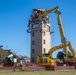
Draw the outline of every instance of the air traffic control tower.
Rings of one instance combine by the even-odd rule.
[[[50,25],[49,16],[48,15],[40,18],[38,18],[38,14],[42,12],[42,11],[46,11],[43,9],[33,9],[33,11],[31,15],[31,17],[29,21],[28,28],[27,32],[29,32],[31,36],[31,61],[32,63],[36,63],[37,61],[37,56],[41,56],[46,53],[48,53],[48,52],[51,47],[51,43],[49,42],[51,42],[50,31]]]

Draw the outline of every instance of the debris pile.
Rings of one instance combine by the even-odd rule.
[[[32,25],[39,24],[43,24],[51,22],[49,20],[49,16],[48,15],[40,17],[39,18],[40,14],[41,14],[47,10],[43,9],[33,9],[30,20],[29,19],[28,27],[29,27],[28,31],[30,31],[32,27]]]

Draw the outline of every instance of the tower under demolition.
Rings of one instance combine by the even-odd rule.
[[[31,35],[31,62],[35,62],[36,64],[37,60],[37,56],[41,56],[46,53],[48,53],[49,49],[51,48],[50,39],[50,25],[49,16],[47,15],[48,16],[44,16],[40,18],[38,18],[38,16],[39,14],[43,12],[41,11],[45,11],[45,9],[33,9],[33,11],[30,19],[29,22],[28,27],[30,28],[26,31],[29,32]]]

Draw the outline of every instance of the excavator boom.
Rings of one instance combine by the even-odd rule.
[[[63,44],[56,46],[52,47],[49,51],[49,58],[52,59],[52,54],[55,50],[56,51],[60,49],[68,46],[68,44]]]
[[[38,16],[38,18],[40,18],[49,14],[50,13],[55,12],[57,15],[57,19],[59,27],[60,35],[62,44],[66,44],[66,42],[67,44],[66,39],[64,35],[64,32],[61,19],[60,14],[60,12],[57,5],[56,7],[49,10],[42,11]],[[67,59],[68,55],[68,51],[66,47],[63,47],[63,50],[66,54],[66,58],[64,59]]]
[[[56,5],[56,7],[49,10],[42,11],[38,16],[38,18],[40,18],[47,15],[52,12],[56,10],[58,7]]]

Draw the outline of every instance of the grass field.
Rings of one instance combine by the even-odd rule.
[[[76,71],[40,71],[38,72],[0,72],[0,75],[76,75]]]

